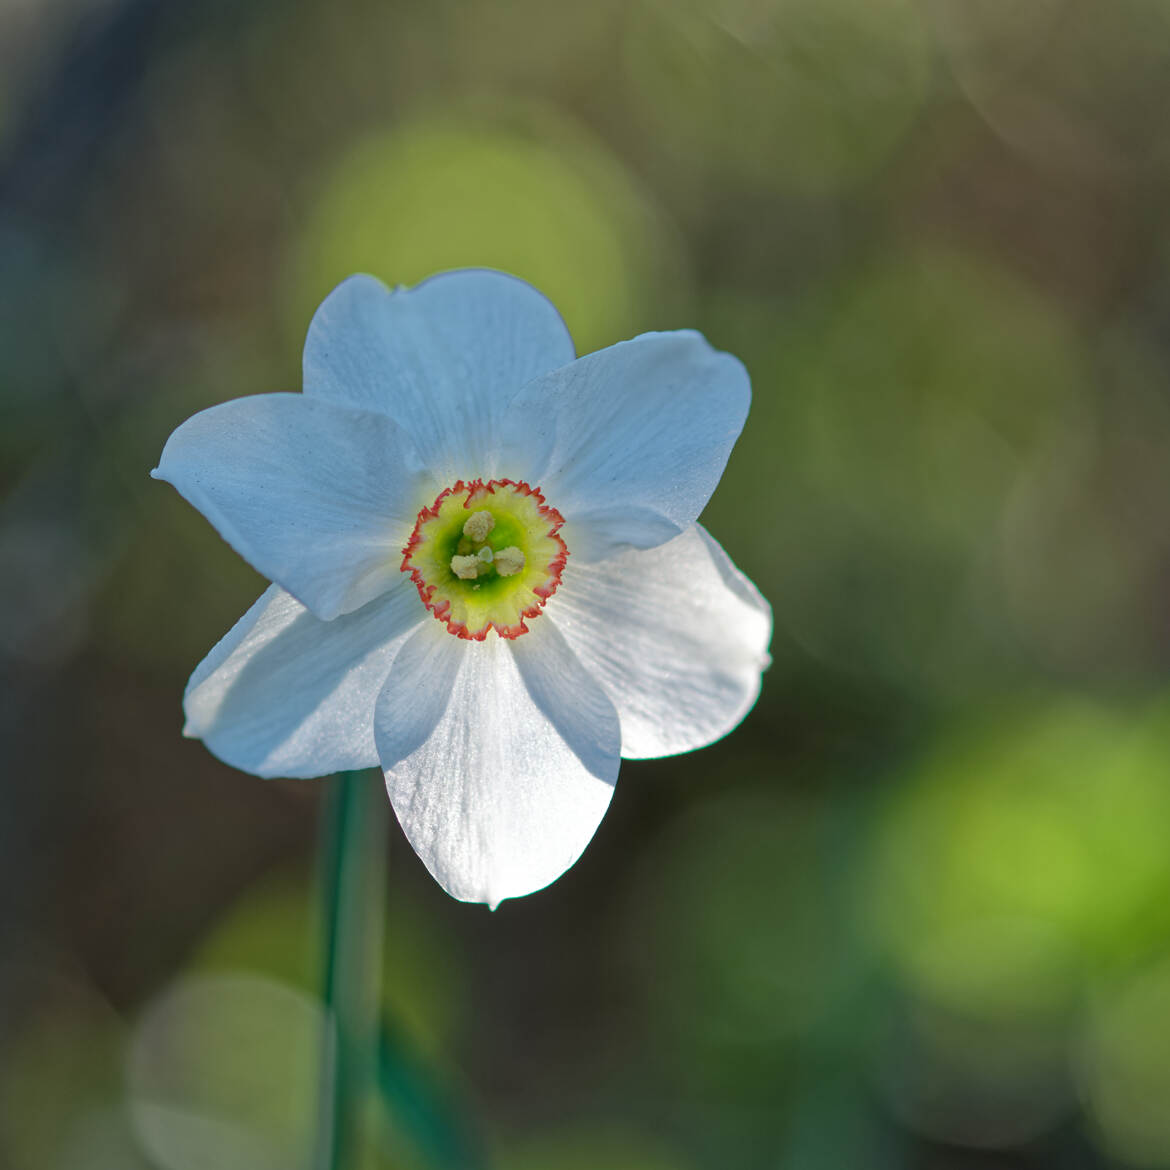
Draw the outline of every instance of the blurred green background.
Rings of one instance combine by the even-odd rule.
[[[447,899],[393,828],[385,935],[385,992],[394,1058],[377,1112],[382,1167],[529,1170],[836,1170],[1170,1167],[1170,138],[1170,2],[1166,0],[498,0],[204,0],[0,0],[0,743],[0,1166],[14,1170],[279,1170],[308,1167],[321,1007],[313,863],[323,784],[261,781],[232,771],[178,732],[185,677],[263,587],[195,512],[147,476],[170,429],[196,409],[250,392],[297,389],[303,333],[315,304],[353,270],[407,285],[448,266],[493,265],[531,280],[558,303],[583,353],[647,330],[694,326],[749,366],[754,410],[704,520],[776,609],[775,660],[758,707],[730,739],[690,757],[624,765],[614,804],[583,860],[549,890],[489,913]]]

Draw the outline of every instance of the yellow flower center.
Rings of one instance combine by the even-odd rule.
[[[536,617],[558,586],[569,551],[559,533],[564,520],[557,510],[546,504],[540,489],[506,480],[458,482],[440,493],[432,506],[420,510],[414,530],[403,551],[402,570],[411,574],[424,604],[455,636],[482,641],[490,629],[510,639],[527,632],[526,618]]]

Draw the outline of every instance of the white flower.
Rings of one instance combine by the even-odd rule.
[[[274,582],[193,673],[185,695],[186,728],[224,761],[257,775],[305,777],[381,765],[398,821],[432,875],[457,899],[491,903],[537,890],[564,872],[581,854],[609,805],[621,758],[661,757],[707,745],[738,725],[757,698],[772,625],[767,603],[696,520],[720,477],[750,404],[749,380],[741,364],[690,331],[648,334],[578,359],[557,310],[530,285],[498,272],[472,270],[441,274],[412,289],[391,291],[370,276],[351,277],[329,295],[311,322],[304,353],[304,392],[245,397],[200,412],[171,434],[154,475],[173,484],[255,568]]]

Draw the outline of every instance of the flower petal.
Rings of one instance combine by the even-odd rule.
[[[440,274],[411,289],[391,290],[370,275],[350,277],[330,293],[311,321],[304,352],[304,391],[308,395],[389,414],[408,429],[442,487],[460,479],[496,476],[497,418],[509,399],[529,380],[574,360],[572,339],[554,306],[538,291],[517,278],[491,270],[464,270]]]
[[[642,549],[656,547],[680,535],[684,528],[651,509],[631,507],[621,512],[604,509],[586,513],[573,513],[573,519],[565,524],[561,534],[572,554],[578,561],[591,562],[600,560],[631,548]]]
[[[152,475],[172,483],[257,570],[283,587],[324,620],[360,608],[399,579],[400,551],[414,523],[421,468],[412,445],[397,425],[384,415],[355,411],[295,394],[270,394],[229,401],[194,415],[173,432]]]
[[[409,633],[427,616],[419,604],[416,590],[407,582],[357,611],[328,622],[320,621],[280,587],[271,586],[193,672],[183,700],[187,721],[183,734],[202,739],[214,754],[231,765],[261,776],[313,777],[340,770],[375,766],[378,762],[374,739],[374,705],[396,654]]]
[[[502,435],[512,460],[526,459],[546,498],[571,522],[580,514],[618,518],[633,508],[659,514],[679,532],[695,521],[719,481],[731,449],[742,428],[750,402],[750,386],[746,370],[736,358],[713,349],[697,332],[647,334],[589,355],[527,384],[512,402]],[[657,545],[669,536],[667,526],[647,526],[641,538]],[[608,542],[611,552],[630,541],[621,539]]]
[[[591,675],[601,683],[620,714],[623,756],[631,759],[671,755],[704,746],[728,733],[742,720],[758,698],[772,628],[770,606],[703,528],[696,524],[675,539],[653,550],[631,550],[598,564],[569,564],[558,592],[546,610]]]
[[[400,652],[376,706],[376,739],[390,797],[405,833],[431,873],[454,898],[491,904],[543,888],[567,869],[583,851],[608,807],[620,760],[620,729],[614,708],[550,622],[536,620],[529,633],[511,642],[494,636],[480,643],[451,637],[434,621],[413,634]]]

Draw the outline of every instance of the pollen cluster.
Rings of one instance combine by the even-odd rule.
[[[541,491],[522,482],[502,480],[459,482],[441,492],[432,506],[422,509],[403,552],[402,570],[411,574],[424,604],[455,636],[482,641],[493,628],[502,637],[515,638],[527,631],[526,619],[536,617],[558,586],[569,551],[559,533],[564,518],[545,501]]]

